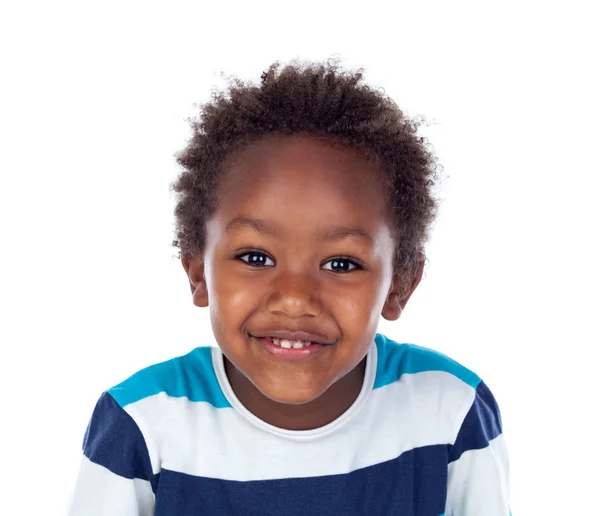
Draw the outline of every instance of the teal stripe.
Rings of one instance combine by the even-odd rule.
[[[374,388],[382,387],[398,381],[403,374],[412,374],[430,371],[443,371],[453,375],[475,389],[481,380],[476,374],[447,356],[439,352],[412,344],[400,344],[378,333],[375,338],[378,354],[378,362]]]
[[[226,408],[231,406],[225,397],[220,387],[212,365],[212,347],[200,347],[183,356],[145,368],[108,391],[122,408],[147,397],[164,392],[169,396],[177,398],[184,397],[194,402],[206,402],[217,408]]]

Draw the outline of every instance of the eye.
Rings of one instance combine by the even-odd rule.
[[[259,251],[251,251],[236,256],[236,258],[241,260],[245,262],[254,267],[263,267],[271,265],[275,265],[274,264],[273,260],[264,253]],[[271,260],[271,264],[266,263],[267,260]],[[246,256],[249,259],[245,259]]]
[[[325,263],[327,264],[332,264],[330,269],[324,266],[325,270],[331,270],[334,272],[349,272],[356,269],[360,269],[362,267],[354,261],[347,258],[341,257],[336,257]]]

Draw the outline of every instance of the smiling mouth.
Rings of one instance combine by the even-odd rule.
[[[301,349],[311,345],[318,344],[311,341],[305,340],[307,341],[293,340],[283,339],[272,337],[263,337],[268,340],[272,343],[283,348],[288,349]]]
[[[307,340],[294,340],[268,336],[257,336],[249,335],[261,345],[262,349],[272,356],[276,358],[288,361],[304,360],[309,359],[318,355],[331,345]]]
[[[331,338],[327,337],[320,333],[300,330],[272,329],[254,333],[247,333],[252,337],[259,339],[267,339],[274,344],[286,348],[301,348],[313,344],[325,346],[335,343]]]

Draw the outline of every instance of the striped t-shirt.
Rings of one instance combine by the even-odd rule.
[[[69,516],[228,516],[355,516],[509,516],[508,461],[498,406],[490,390],[476,374],[443,354],[411,344],[399,344],[378,333],[367,355],[364,383],[357,399],[343,415],[325,427],[303,431],[284,430],[268,424],[250,413],[235,396],[225,373],[222,351],[214,346],[196,348],[188,354],[144,369],[101,395],[94,411],[84,439],[82,464],[70,507]]]

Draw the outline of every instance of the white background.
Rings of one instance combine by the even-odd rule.
[[[189,132],[185,118],[195,113],[194,104],[208,100],[212,85],[223,86],[220,71],[255,80],[274,59],[322,59],[338,54],[348,67],[364,67],[368,82],[384,89],[409,115],[422,114],[433,123],[422,131],[434,145],[447,177],[440,192],[444,202],[428,248],[429,264],[425,278],[399,322],[379,327],[389,337],[438,349],[477,372],[491,388],[500,404],[511,461],[513,515],[578,515],[598,513],[598,351],[598,173],[598,29],[591,2],[331,2],[14,2],[1,8],[0,182],[1,266],[0,380],[2,453],[0,510],[1,514],[62,514],[79,466],[81,443],[89,416],[100,393],[142,367],[184,353],[201,344],[209,328],[206,310],[194,309],[182,269],[171,246],[174,201],[168,190],[177,173],[173,154],[183,147]]]

